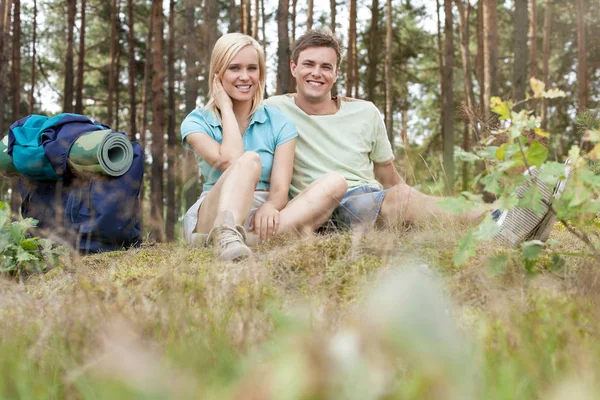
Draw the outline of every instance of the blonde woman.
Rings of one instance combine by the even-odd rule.
[[[183,145],[195,152],[205,184],[198,200],[184,216],[184,235],[192,246],[213,245],[217,257],[223,260],[239,260],[252,255],[246,243],[248,230],[262,241],[282,233],[298,233],[315,230],[328,219],[348,189],[345,179],[336,173],[327,174],[314,182],[288,204],[288,193],[291,180],[297,132],[293,123],[277,109],[262,104],[266,71],[264,55],[261,46],[252,37],[238,33],[223,35],[217,42],[212,53],[209,78],[209,101],[204,108],[194,110],[186,117],[181,126]]]

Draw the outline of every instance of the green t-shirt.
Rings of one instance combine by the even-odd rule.
[[[328,172],[339,172],[347,181],[350,189],[365,185],[381,187],[374,177],[374,163],[388,162],[394,159],[392,150],[381,115],[373,103],[349,98],[338,97],[339,109],[334,115],[308,115],[297,106],[293,94],[269,97],[264,103],[278,108],[292,120],[296,126],[299,135],[297,139],[293,175],[289,194],[294,197],[315,180]]]

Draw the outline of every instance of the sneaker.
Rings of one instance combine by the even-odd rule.
[[[516,207],[500,214],[497,220],[498,225],[500,225],[500,231],[494,236],[494,240],[509,243],[513,245],[517,245],[527,240],[539,240],[543,242],[548,239],[555,221],[555,216],[550,207],[552,200],[560,198],[564,190],[572,169],[568,159],[565,164],[565,179],[558,181],[553,191],[538,179],[540,170],[534,167],[532,167],[523,174],[532,177],[523,185],[516,189],[516,194],[521,199],[525,193],[534,183],[542,195],[542,200],[543,210],[541,214],[537,214],[534,210]]]
[[[206,241],[207,245],[212,245],[214,248],[215,256],[219,259],[225,261],[238,261],[250,257],[252,253],[251,249],[246,244],[246,232],[243,226],[235,225],[232,216],[228,213],[231,218],[225,218],[222,224],[213,228],[208,235]]]

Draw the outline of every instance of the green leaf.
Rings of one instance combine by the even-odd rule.
[[[464,264],[471,257],[475,254],[476,250],[476,241],[473,234],[473,231],[469,231],[466,235],[461,238],[458,243],[459,247],[453,257],[453,261],[455,266],[460,266]]]
[[[523,242],[521,245],[522,255],[524,259],[529,260],[533,260],[537,259],[544,247],[544,243],[539,240],[533,240],[531,241]]]
[[[510,118],[510,109],[507,103],[503,102],[499,97],[492,97],[490,100],[490,105],[491,111],[499,115],[499,120],[506,120]]]
[[[529,147],[525,152],[527,162],[529,166],[535,166],[539,168],[546,160],[548,156],[548,148],[544,146],[538,141],[533,141]]]
[[[558,254],[554,253],[552,256],[552,261],[549,266],[550,270],[554,272],[561,272],[563,269],[565,264],[566,264],[564,259],[559,256]]]
[[[527,189],[519,201],[518,206],[524,209],[531,209],[538,215],[542,214],[545,210],[544,206],[542,202],[543,198],[542,194],[535,184]]]
[[[503,211],[509,210],[515,207],[519,204],[519,199],[516,194],[517,193],[509,193],[511,194],[501,196],[499,199],[494,202],[494,205],[498,208]]]

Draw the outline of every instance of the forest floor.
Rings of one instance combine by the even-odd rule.
[[[61,267],[23,280],[0,278],[0,399],[116,399],[120,398],[285,399],[592,399],[600,397],[600,298],[599,263],[589,258],[570,256],[560,273],[548,270],[549,257],[543,253],[536,266],[537,274],[526,274],[519,258],[511,258],[502,274],[488,269],[488,260],[500,250],[493,242],[481,247],[465,267],[453,267],[452,256],[464,228],[430,226],[403,230],[389,230],[362,235],[347,233],[275,241],[255,247],[255,256],[239,264],[216,262],[209,250],[189,250],[182,244],[160,244],[119,252],[64,259]],[[575,254],[583,248],[567,231],[556,228],[551,238],[560,240],[559,250]]]

